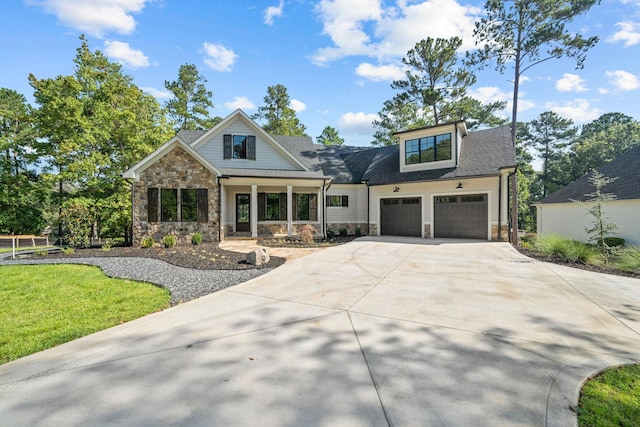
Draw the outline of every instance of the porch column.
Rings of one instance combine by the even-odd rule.
[[[324,197],[323,193],[322,188],[319,188],[317,195],[317,204],[316,208],[318,225],[319,225],[318,230],[320,234],[324,236],[324,228],[323,230],[324,224]]]
[[[224,241],[226,225],[225,227],[226,213],[226,200],[225,187],[223,183],[219,181],[219,193],[218,195],[220,203],[220,209],[218,221],[219,235],[219,240]]]
[[[258,204],[257,189],[257,185],[253,184],[251,187],[251,192],[250,215],[250,228],[252,237],[258,237],[257,218],[258,220]]]
[[[288,185],[290,186],[287,186],[287,233],[288,237],[291,237],[293,233],[293,227],[292,223],[293,213],[293,199],[292,186]]]

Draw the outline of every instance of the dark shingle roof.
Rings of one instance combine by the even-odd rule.
[[[326,176],[331,177],[334,183],[360,183],[361,177],[375,155],[377,149],[369,147],[339,146],[327,146],[317,145],[316,149],[323,172]],[[359,156],[360,162],[350,162],[347,165],[347,160],[360,155],[360,153],[369,153],[364,158]]]
[[[190,144],[203,135],[206,131],[202,130],[187,130],[181,129],[177,134],[177,136],[181,138],[185,143]]]
[[[470,132],[462,141],[459,166],[448,168],[400,173],[399,145],[379,148],[361,179],[367,180],[370,185],[389,184],[399,182],[409,182],[484,176],[498,175],[502,168],[515,166],[515,152],[511,142],[509,126]],[[355,156],[347,159],[347,164],[351,169],[359,166],[351,164],[358,162],[358,158]]]
[[[640,146],[636,146],[626,151],[613,160],[596,169],[605,176],[618,179],[603,188],[603,192],[616,194],[618,200],[640,199]],[[563,203],[567,203],[573,200],[584,201],[590,198],[584,195],[592,193],[595,189],[588,179],[592,175],[589,173],[555,192],[539,202],[540,204]]]

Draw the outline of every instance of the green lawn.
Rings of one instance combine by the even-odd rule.
[[[89,334],[169,307],[170,295],[168,291],[150,284],[128,280],[108,278],[98,267],[78,265],[21,265],[17,266],[0,266],[0,363],[4,363]]]
[[[582,389],[578,411],[578,422],[580,427],[595,426],[640,426],[640,365],[630,365],[617,368],[609,369],[585,383]]]
[[[36,247],[30,246],[22,246],[18,248],[16,248],[16,252],[24,250],[36,250],[50,248],[54,246],[34,246]],[[0,253],[11,253],[14,249],[10,247],[8,248],[0,248]]]

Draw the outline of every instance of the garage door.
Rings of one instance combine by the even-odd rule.
[[[380,204],[380,224],[381,235],[404,236],[413,236],[422,237],[421,228],[421,198],[395,198],[381,199]]]
[[[479,194],[477,195],[439,196],[434,197],[434,237],[449,238],[462,238],[487,239],[488,216],[487,201],[487,194]]]

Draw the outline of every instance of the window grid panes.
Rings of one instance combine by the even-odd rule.
[[[309,194],[296,194],[296,202],[297,207],[296,218],[298,220],[310,220],[309,205]]]
[[[276,193],[266,193],[266,211],[265,220],[280,220],[280,194]]]
[[[233,159],[247,159],[247,136],[241,135],[233,135]]]
[[[197,189],[181,189],[181,222],[197,222]]]
[[[444,134],[405,141],[405,158],[406,164],[413,164],[447,160],[451,159],[451,133]]]
[[[178,221],[177,208],[177,189],[161,189],[161,222],[174,222]]]

